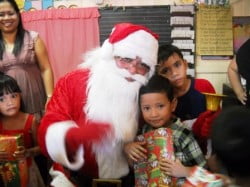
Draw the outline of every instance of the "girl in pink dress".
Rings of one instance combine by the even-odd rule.
[[[37,121],[34,116],[28,113],[25,113],[20,110],[21,106],[21,91],[15,80],[11,77],[0,72],[0,134],[6,135],[10,135],[23,134],[24,140],[24,148],[17,151],[12,155],[18,159],[26,158],[28,166],[29,173],[28,187],[44,187],[43,181],[40,174],[38,169],[33,159],[34,156],[39,154],[40,150],[36,143]],[[1,150],[0,155],[0,159],[6,159],[7,153]]]

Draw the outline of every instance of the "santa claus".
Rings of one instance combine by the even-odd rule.
[[[132,141],[136,135],[138,123],[138,91],[141,85],[144,85],[152,75],[157,61],[158,41],[158,35],[154,33],[144,26],[127,23],[120,23],[114,27],[108,39],[104,42],[102,46],[91,51],[85,55],[85,59],[78,70],[68,74],[59,80],[56,87],[53,95],[47,107],[46,113],[41,122],[38,134],[38,138],[41,149],[46,154],[54,161],[62,165],[72,171],[77,171],[77,176],[80,172],[81,179],[88,178],[120,178],[126,176],[129,171],[128,163],[123,152],[123,145],[128,142]],[[62,176],[61,174],[52,171],[54,177]],[[79,184],[86,186],[84,182]],[[57,186],[63,186],[61,183]]]

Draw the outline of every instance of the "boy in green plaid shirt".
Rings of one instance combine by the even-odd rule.
[[[145,123],[138,134],[149,132],[148,131],[157,129],[158,128],[166,127],[172,129],[172,132],[175,160],[167,159],[163,158],[159,160],[160,166],[161,171],[165,173],[166,175],[176,177],[178,178],[177,183],[179,186],[184,182],[185,178],[189,176],[192,168],[197,165],[203,167],[206,165],[206,162],[203,154],[191,131],[186,128],[181,122],[180,119],[176,118],[173,114],[178,100],[174,97],[173,88],[168,80],[168,79],[158,75],[154,75],[145,86],[141,86],[139,94],[139,101],[140,107]],[[146,142],[132,142],[125,145],[124,149],[127,156],[130,161],[136,162],[143,158],[146,159],[147,157],[147,151],[145,147]]]

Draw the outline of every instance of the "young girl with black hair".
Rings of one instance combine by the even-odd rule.
[[[16,152],[12,155],[18,159],[26,158],[28,166],[28,175],[29,173],[28,187],[44,187],[43,181],[40,174],[38,169],[33,159],[33,157],[39,154],[40,150],[36,143],[36,135],[38,123],[34,116],[28,113],[21,112],[21,91],[16,81],[11,77],[0,72],[0,134],[5,135],[13,135],[22,134],[24,138],[24,147]],[[6,159],[8,154],[2,150],[0,153],[0,159]]]

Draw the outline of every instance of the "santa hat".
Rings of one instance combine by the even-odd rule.
[[[144,63],[150,67],[149,75],[151,76],[154,72],[155,66],[157,62],[158,42],[158,35],[147,28],[143,26],[129,23],[120,23],[115,25],[108,39],[103,43],[102,47],[103,51],[106,55],[117,56],[135,59],[136,57],[140,57]]]

